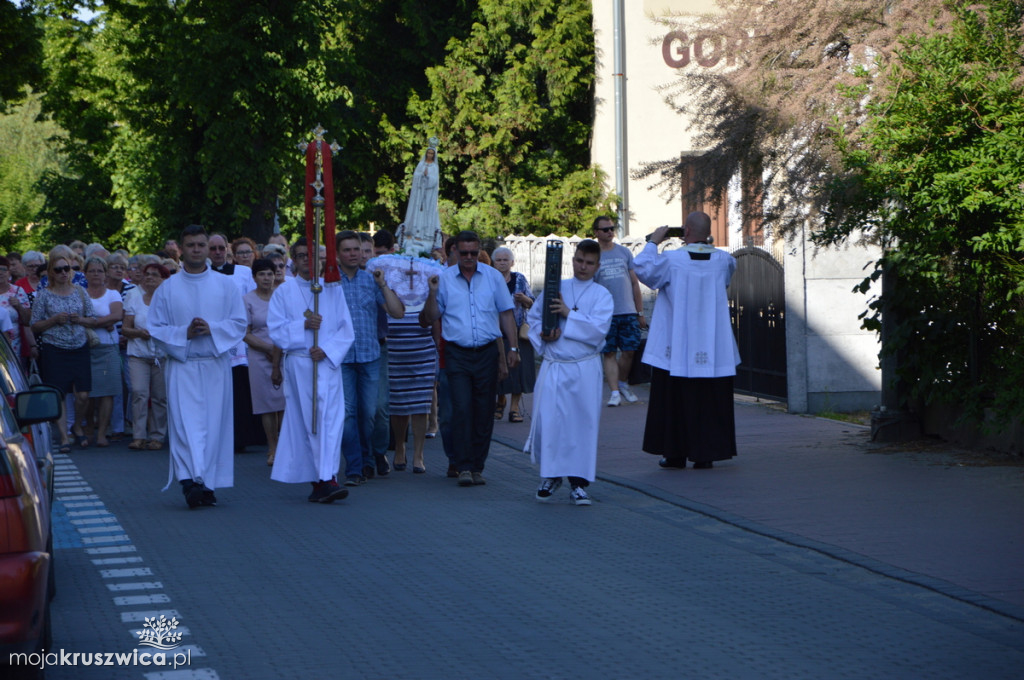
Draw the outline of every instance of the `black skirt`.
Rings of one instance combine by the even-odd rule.
[[[75,349],[64,349],[48,343],[41,343],[39,363],[40,375],[43,382],[58,388],[66,394],[74,392],[89,392],[92,388],[91,372],[92,370],[90,348],[87,344]]]
[[[653,368],[649,403],[643,443],[643,451],[675,461],[709,462],[728,459],[736,455],[735,421],[733,398],[733,377],[707,378],[693,378],[673,377],[663,369]]]

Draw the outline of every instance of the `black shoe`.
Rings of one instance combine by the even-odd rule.
[[[456,466],[449,464],[446,474],[448,478],[457,478],[459,475],[459,471],[454,467]]]
[[[686,460],[684,459],[680,460],[670,459],[662,457],[658,463],[660,467],[671,469],[686,469]]]
[[[374,457],[376,465],[376,474],[380,477],[386,476],[390,473],[391,467],[385,454],[374,454]]]
[[[340,500],[346,498],[349,494],[348,490],[340,486],[334,479],[322,482],[316,485],[313,492],[308,499],[311,502],[315,502],[325,504],[331,503],[335,500]]]
[[[180,482],[186,502],[189,508],[193,509],[203,504],[203,486],[195,483],[191,479],[187,479]]]
[[[213,490],[206,488],[204,484],[201,488],[202,488],[202,497],[201,504],[204,506],[216,506],[217,500],[214,494]]]
[[[366,466],[362,468],[362,475],[366,480],[370,480],[374,478],[375,474],[375,468],[371,466]]]
[[[695,462],[693,466],[694,469],[709,469],[713,468],[713,462],[709,461],[703,462]]]

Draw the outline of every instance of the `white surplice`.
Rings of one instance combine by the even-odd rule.
[[[686,248],[658,253],[656,244],[648,243],[634,260],[636,274],[641,282],[658,291],[643,359],[644,363],[668,371],[672,377],[706,378],[733,376],[741,360],[730,320],[727,289],[736,265],[735,258],[723,250],[705,248],[710,254],[710,260],[693,260]]]
[[[179,480],[192,479],[212,489],[233,486],[233,408],[230,351],[244,336],[247,323],[246,313],[236,286],[230,279],[208,268],[198,275],[181,271],[163,282],[153,294],[149,310],[148,329],[152,337],[166,352],[165,373],[168,408],[168,426],[172,472]],[[209,324],[210,334],[187,339],[187,330],[194,318],[201,318]]]
[[[530,431],[524,450],[531,453],[531,460],[540,466],[540,476],[547,478],[571,476],[594,481],[596,472],[596,459],[602,395],[603,371],[600,353],[611,323],[614,301],[607,289],[593,281],[579,281],[574,278],[561,281],[562,301],[571,308],[568,318],[560,318],[561,336],[553,342],[541,341],[543,301],[539,299],[530,309],[527,318],[530,325],[529,338],[537,353],[543,360],[534,388],[533,413]]]
[[[318,345],[328,357],[317,363],[317,434],[311,432],[313,405],[313,374],[315,362],[308,355],[313,343],[313,332],[304,328],[306,311],[314,308],[310,282],[298,277],[287,278],[274,292],[268,307],[267,327],[272,341],[284,351],[284,385],[286,404],[271,479],[291,483],[324,481],[333,479],[339,470],[345,409],[341,362],[354,340],[354,329],[341,285],[325,285],[319,296],[318,307],[322,320],[318,336]]]

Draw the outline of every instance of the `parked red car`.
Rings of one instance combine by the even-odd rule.
[[[29,677],[39,677],[39,669],[7,667],[11,653],[36,651],[49,644],[49,603],[53,593],[52,546],[50,519],[53,462],[51,452],[50,428],[46,423],[59,417],[63,396],[59,390],[46,386],[29,387],[16,362],[12,364],[13,355],[5,340],[0,340],[0,389],[5,395],[0,401],[0,676],[13,677],[19,674]]]

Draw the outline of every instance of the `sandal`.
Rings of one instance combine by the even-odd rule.
[[[82,436],[77,438],[77,444],[80,448],[85,449],[89,447],[90,441],[87,436]]]
[[[144,447],[148,450],[159,450],[163,448],[163,442],[156,440],[149,440]]]
[[[129,449],[134,450],[143,450],[146,445],[146,441],[139,439],[134,439],[128,446]]]
[[[65,442],[67,443],[62,443],[59,447],[58,451],[61,453],[70,453],[72,448],[70,442]]]
[[[509,422],[514,423],[519,423],[523,422],[523,418],[519,411],[511,410],[509,413]]]
[[[498,421],[502,420],[504,415],[504,404],[498,404],[495,409],[494,414],[494,420]]]

